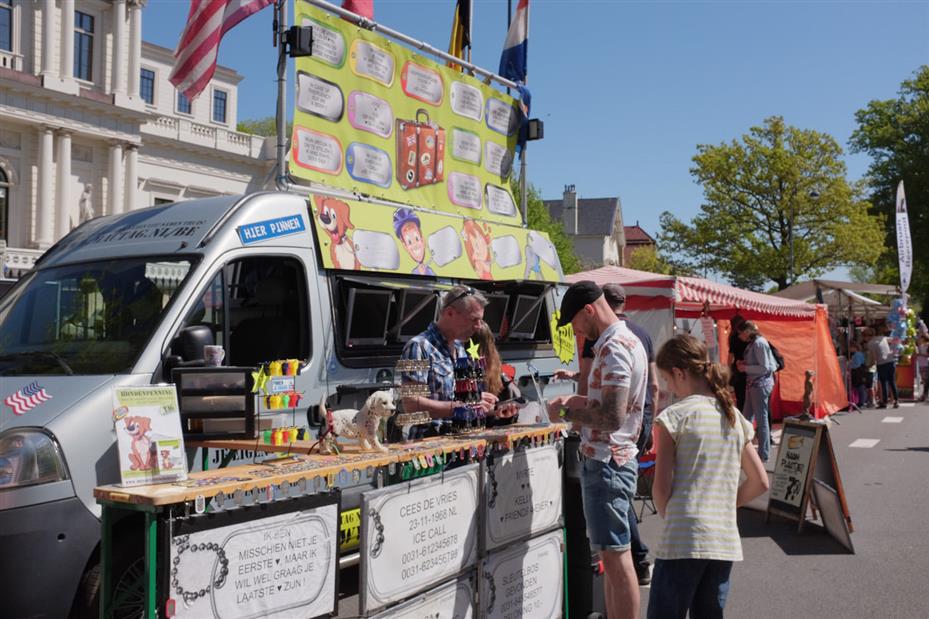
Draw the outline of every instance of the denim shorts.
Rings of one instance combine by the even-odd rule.
[[[637,463],[635,459],[621,466],[611,459],[607,462],[587,458],[583,460],[582,479],[583,506],[588,537],[591,549],[595,551],[620,551],[629,550],[631,543],[630,527],[628,520],[629,509],[635,493],[637,478]]]

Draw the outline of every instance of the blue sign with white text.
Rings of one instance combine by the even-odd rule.
[[[242,243],[246,245],[267,240],[278,237],[294,234],[305,231],[305,224],[301,214],[289,216],[247,224],[239,227],[238,232]]]

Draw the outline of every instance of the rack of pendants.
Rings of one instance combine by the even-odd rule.
[[[486,389],[486,382],[485,377],[486,363],[484,357],[469,354],[455,359],[454,373],[455,381],[455,401],[459,404],[453,409],[452,424],[455,432],[464,432],[483,429],[486,425],[486,414],[481,406],[482,394]]]
[[[397,398],[430,397],[429,385],[424,382],[409,381],[403,379],[400,384],[395,386]],[[412,373],[427,372],[432,368],[430,360],[402,359],[395,364],[394,376],[404,377]],[[432,422],[431,416],[426,411],[405,411],[396,415],[394,421],[397,426],[409,426],[427,424]]]
[[[263,405],[265,411],[276,411],[288,409],[294,412],[304,394],[296,391],[296,379],[300,366],[300,361],[295,359],[267,361],[261,364],[253,375],[254,379],[253,391]],[[259,429],[259,439],[265,444],[280,446],[299,440],[304,440],[307,436],[306,428],[290,425],[263,429]]]

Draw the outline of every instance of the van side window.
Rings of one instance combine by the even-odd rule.
[[[202,294],[185,322],[185,326],[206,325],[213,331],[215,342],[226,349],[225,364],[235,366],[255,366],[264,361],[293,358],[304,360],[310,357],[310,327],[304,270],[298,260],[278,257],[256,257],[229,262],[216,276]]]
[[[226,266],[226,278],[228,286],[229,346],[229,365],[254,366],[263,361],[294,358],[307,360],[310,350],[308,305],[306,297],[306,278],[299,261],[287,258],[262,257],[239,260]]]

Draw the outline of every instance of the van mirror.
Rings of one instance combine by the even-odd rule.
[[[199,365],[204,365],[204,355],[203,351],[205,346],[214,344],[214,338],[212,330],[208,325],[191,325],[182,329],[175,338],[171,346],[171,353],[179,356],[182,362],[186,365],[193,365],[193,362],[199,362]]]
[[[181,365],[182,361],[181,357],[177,355],[168,355],[164,357],[162,364],[162,372],[164,381],[168,383],[172,382],[172,371]]]

